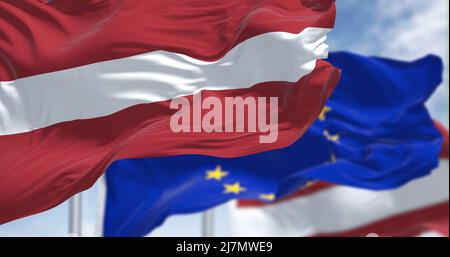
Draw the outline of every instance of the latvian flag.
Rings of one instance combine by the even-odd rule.
[[[449,237],[449,144],[449,138],[448,131],[442,126],[438,125],[445,139],[442,151],[440,165],[431,175],[414,181],[400,188],[386,191],[372,191],[320,182],[313,183],[295,194],[283,200],[270,204],[254,201],[244,201],[234,202],[229,205],[231,235],[236,236],[310,236],[345,237],[395,237],[418,236],[432,237],[437,236]]]
[[[112,162],[120,159],[189,154],[199,154],[223,157],[236,157],[284,147],[300,138],[318,116],[339,80],[339,71],[323,60],[327,55],[326,34],[334,27],[335,7],[333,0],[130,0],[124,1],[80,0],[27,1],[1,0],[0,8],[0,224],[49,209],[77,193],[90,187]],[[221,134],[221,126],[210,132],[196,124],[184,128],[194,133],[173,132],[170,125],[171,117],[178,111],[170,106],[172,101],[184,97],[191,106],[195,97],[215,96],[222,103],[226,97],[278,98],[277,112],[273,113],[263,108],[258,110],[277,116],[278,134],[276,140],[261,144],[259,139],[266,131],[233,131]],[[205,113],[201,112],[192,118],[201,120]],[[232,119],[223,122],[232,125],[237,121]]]

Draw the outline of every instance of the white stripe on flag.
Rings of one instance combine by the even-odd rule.
[[[8,82],[0,82],[0,135],[5,135],[26,132],[67,121],[100,117],[108,115],[138,104],[167,100],[182,96],[194,94],[204,89],[217,90],[247,88],[259,83],[274,81],[282,81],[295,82],[314,70],[317,59],[327,58],[328,47],[325,43],[326,35],[331,29],[317,28],[308,28],[297,34],[278,32],[267,33],[249,39],[236,46],[219,61],[207,62],[194,59],[185,55],[162,51],[157,51],[125,58],[88,65],[61,71],[38,75]]]

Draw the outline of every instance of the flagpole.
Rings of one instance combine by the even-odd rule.
[[[98,237],[102,237],[103,233],[104,212],[106,197],[106,188],[105,175],[103,174],[99,179],[97,183],[98,184],[97,199],[97,215],[96,222],[95,235]]]
[[[202,236],[205,237],[213,237],[214,235],[214,210],[212,209],[202,213]]]
[[[79,194],[75,195],[70,199],[69,200],[68,205],[69,203],[69,208],[68,235],[70,237],[78,237],[82,236],[82,197],[80,192]]]

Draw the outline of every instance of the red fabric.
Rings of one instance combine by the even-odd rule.
[[[233,47],[248,38],[268,32],[279,31],[297,33],[308,27],[333,28],[335,18],[335,6],[333,1],[327,0],[191,0],[74,0],[57,0],[49,2],[33,0],[27,1],[1,0],[0,8],[0,81],[8,81],[20,78],[143,53],[158,50],[164,50],[188,55],[194,58],[209,61],[216,60],[222,57]]]
[[[447,214],[446,218],[444,215],[442,218],[433,220],[429,222],[427,222],[424,226],[424,231],[432,231],[441,235],[449,237],[449,217]]]

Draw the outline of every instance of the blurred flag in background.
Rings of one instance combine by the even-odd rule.
[[[230,216],[228,220],[231,232],[230,236],[354,236],[358,237],[371,236],[449,236],[449,193],[441,188],[449,188],[448,132],[441,127],[445,142],[443,146],[439,168],[433,171],[431,175],[414,181],[398,189],[379,192],[360,189],[322,182],[317,182],[278,202],[269,204],[258,201],[243,201],[234,202],[229,205]]]
[[[328,60],[343,71],[340,84],[317,120],[303,138],[286,148],[243,157],[230,159],[193,155],[140,159],[121,160],[112,164],[106,174],[107,192],[104,222],[104,236],[143,236],[162,223],[169,215],[202,211],[233,199],[257,199],[270,202],[289,195],[311,181],[318,180],[356,187],[376,190],[397,188],[413,179],[427,175],[437,166],[443,140],[424,106],[425,102],[442,81],[442,61],[434,56],[428,56],[413,62],[403,62],[379,58],[366,57],[344,52],[331,54]],[[347,205],[333,196],[324,203],[345,209]]]

